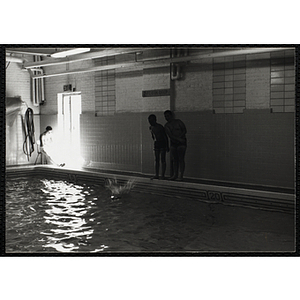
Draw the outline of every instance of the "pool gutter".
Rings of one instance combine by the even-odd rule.
[[[294,213],[295,207],[295,195],[292,193],[277,192],[265,190],[244,188],[212,184],[206,184],[183,181],[182,182],[165,180],[151,180],[147,177],[134,174],[122,174],[112,173],[105,171],[97,170],[75,169],[61,168],[50,165],[29,165],[31,166],[6,167],[6,178],[12,178],[33,175],[49,176],[55,179],[67,180],[78,183],[85,182],[104,185],[106,179],[116,179],[119,183],[123,184],[130,180],[134,180],[134,186],[133,190],[137,192],[143,192],[172,197],[195,200],[210,203],[218,203],[228,205],[233,205],[272,210],[290,213]]]

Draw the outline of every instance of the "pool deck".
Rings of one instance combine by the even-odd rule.
[[[94,183],[104,185],[106,179],[116,179],[120,184],[124,184],[129,180],[134,180],[134,186],[133,190],[139,192],[145,192],[159,195],[175,197],[200,201],[210,203],[221,203],[225,205],[232,205],[279,211],[290,213],[294,213],[295,209],[295,193],[293,189],[289,189],[277,187],[256,186],[226,182],[217,182],[206,180],[187,178],[182,181],[158,180],[151,180],[149,176],[137,173],[132,173],[121,171],[120,172],[114,171],[91,168],[84,168],[70,169],[63,167],[56,167],[52,165],[28,165],[24,166],[11,166],[6,168],[6,178],[18,177],[31,175],[39,175],[50,176],[56,179],[62,179],[72,181],[77,183],[82,182]]]

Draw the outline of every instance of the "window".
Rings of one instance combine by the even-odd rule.
[[[270,106],[273,112],[295,112],[295,77],[294,54],[294,50],[287,50],[283,51],[271,53],[271,87]]]
[[[107,115],[113,115],[116,110],[116,98],[115,75],[115,69],[99,71],[95,72],[95,108],[96,116]],[[95,66],[101,66],[113,64],[115,63],[115,57],[105,57],[107,58],[95,59]]]
[[[246,104],[246,55],[239,55],[237,56],[232,56],[217,58],[213,58],[213,108],[216,113],[242,113],[245,108]]]

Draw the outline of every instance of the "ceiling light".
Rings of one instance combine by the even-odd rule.
[[[90,48],[75,48],[73,49],[60,52],[57,52],[51,55],[51,57],[58,58],[60,58],[82,53],[89,52],[90,50]]]

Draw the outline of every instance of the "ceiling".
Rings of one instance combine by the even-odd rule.
[[[26,55],[30,55],[43,56],[45,60],[48,56],[50,58],[52,54],[68,50],[74,49],[77,47],[27,47],[19,46],[21,47],[7,48],[6,49],[7,54],[18,57],[23,57]],[[141,51],[141,52],[152,49],[164,49],[168,51],[173,48],[178,48],[177,46],[154,46],[156,45],[150,46],[142,47],[142,45],[136,45],[132,47],[123,47],[118,45],[110,47],[89,47],[90,49],[89,53],[104,52],[109,50],[112,51],[115,49],[132,49],[137,52]],[[201,49],[207,51],[214,49],[219,48],[219,50],[225,49],[230,50],[240,49],[240,47],[210,47],[206,46]],[[187,47],[190,49],[198,49],[202,47]],[[178,47],[181,48],[185,48],[182,46]]]
[[[22,47],[6,48],[6,59],[12,61],[22,63],[22,69],[28,69],[32,78],[40,78],[54,76],[60,76],[68,74],[72,74],[105,70],[112,69],[126,70],[131,68],[138,69],[158,67],[169,66],[173,63],[186,63],[199,60],[206,58],[213,58],[238,55],[246,55],[291,49],[291,48],[233,47],[193,47],[197,52],[193,52],[193,48],[189,48],[189,51],[184,51],[186,47],[182,46],[177,49],[181,48],[182,53],[173,52],[170,57],[170,49],[174,49],[174,46],[148,47],[119,47],[115,46],[110,48],[92,47],[89,52],[60,58],[54,58],[50,55],[75,48],[36,47],[28,48]],[[130,54],[130,61],[125,61],[122,63],[115,63],[107,65],[101,65],[87,68],[75,69],[67,67],[65,72],[43,73],[41,68],[51,66],[62,64],[68,65],[75,62],[119,55]],[[26,55],[33,55],[41,58],[33,62],[26,59]],[[158,50],[154,56],[149,52],[154,49]],[[32,73],[39,70],[38,74]],[[204,50],[199,53],[199,49]]]
[[[74,47],[65,48],[61,47],[57,48],[51,47],[44,47],[33,48],[17,47],[15,48],[6,48],[6,52],[9,53],[21,54],[26,55],[49,56],[47,57],[49,57],[53,54],[59,52],[65,51],[67,50],[74,49]],[[108,49],[106,48],[91,48],[91,51],[89,52],[93,52]]]

